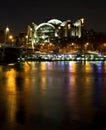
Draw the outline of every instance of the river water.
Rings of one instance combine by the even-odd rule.
[[[106,129],[105,121],[106,117],[106,62],[96,61],[86,61],[88,62],[80,61],[79,62],[73,61],[57,61],[55,62],[25,62],[2,64],[0,66],[0,130],[80,130],[78,129],[85,130],[93,130],[98,128],[102,130]]]

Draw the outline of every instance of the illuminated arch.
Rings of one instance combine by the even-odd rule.
[[[63,22],[57,19],[52,19],[47,22],[53,25],[58,25],[62,23]]]
[[[48,26],[53,29],[55,29],[55,28],[52,24],[48,23],[42,23],[36,27],[36,31],[41,28]]]

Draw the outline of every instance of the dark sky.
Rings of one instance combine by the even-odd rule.
[[[27,29],[27,25],[29,25],[33,22],[36,22],[34,23],[39,24],[48,21],[46,20],[54,19],[52,18],[58,19],[62,21],[69,19],[71,19],[73,23],[74,22],[79,19],[81,18],[85,18],[85,27],[89,29],[94,29],[95,31],[102,32],[106,32],[106,0],[63,0],[31,0],[27,1],[23,0],[8,0],[6,3],[6,0],[0,2],[0,29],[3,29],[8,25],[10,28],[14,33],[25,32]]]

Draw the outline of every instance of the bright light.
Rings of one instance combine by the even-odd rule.
[[[6,29],[6,33],[9,32],[9,28],[7,26]]]
[[[81,21],[82,25],[84,22],[84,18],[82,18]]]
[[[74,45],[74,43],[71,44]]]
[[[11,35],[9,35],[9,39],[12,40],[13,38],[13,36]]]
[[[25,38],[28,39],[28,35],[26,35]]]
[[[87,45],[89,45],[88,41],[86,44]]]

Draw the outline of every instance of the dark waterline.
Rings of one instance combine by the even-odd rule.
[[[77,62],[73,61],[69,62],[63,61],[56,62],[24,62],[9,64],[4,64],[0,65],[0,130],[24,130],[22,129],[29,130],[80,130],[78,129],[89,130],[99,129],[103,130],[106,129],[105,123],[106,115],[106,62],[97,61],[87,62]]]

